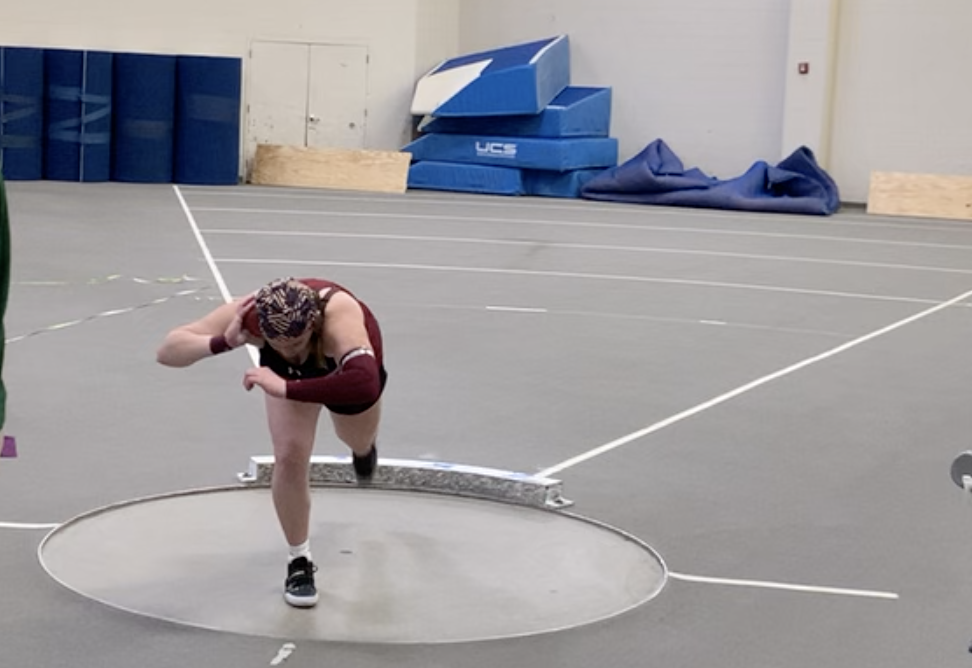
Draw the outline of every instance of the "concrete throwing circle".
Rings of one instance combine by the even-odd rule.
[[[656,597],[668,579],[664,562],[648,545],[610,527],[564,513],[451,496],[358,488],[313,488],[312,547],[320,599],[315,608],[299,610],[286,605],[281,594],[287,563],[285,543],[277,523],[268,488],[235,488],[195,491],[138,500],[93,511],[60,526],[46,537],[39,550],[42,564],[56,581],[84,596],[133,613],[211,630],[276,638],[374,643],[437,643],[474,641],[552,632],[599,621],[630,610]]]

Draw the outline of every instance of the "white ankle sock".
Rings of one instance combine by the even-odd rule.
[[[289,546],[289,561],[292,561],[297,558],[302,557],[306,557],[309,561],[312,560],[310,549],[310,541],[308,540],[301,544],[294,546]]]

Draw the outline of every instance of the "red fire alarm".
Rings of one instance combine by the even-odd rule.
[[[804,75],[808,75],[810,66],[808,62],[800,62],[798,65],[798,70],[799,74]]]

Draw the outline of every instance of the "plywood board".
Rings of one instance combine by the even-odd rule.
[[[885,172],[873,172],[871,178],[867,209],[868,213],[898,216],[923,217],[972,221],[972,176],[955,176]]]
[[[409,153],[388,151],[358,150],[330,148],[311,148],[262,144],[257,146],[250,178],[251,184],[396,193],[404,193],[407,188],[407,178],[411,157]]]

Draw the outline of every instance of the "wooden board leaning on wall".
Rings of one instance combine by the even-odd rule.
[[[871,214],[934,218],[972,221],[972,176],[957,176],[887,172],[874,172],[871,176],[867,212]]]
[[[395,193],[404,193],[407,188],[407,178],[411,157],[409,153],[386,151],[315,148],[263,144],[257,145],[249,182],[256,185],[265,185]]]

